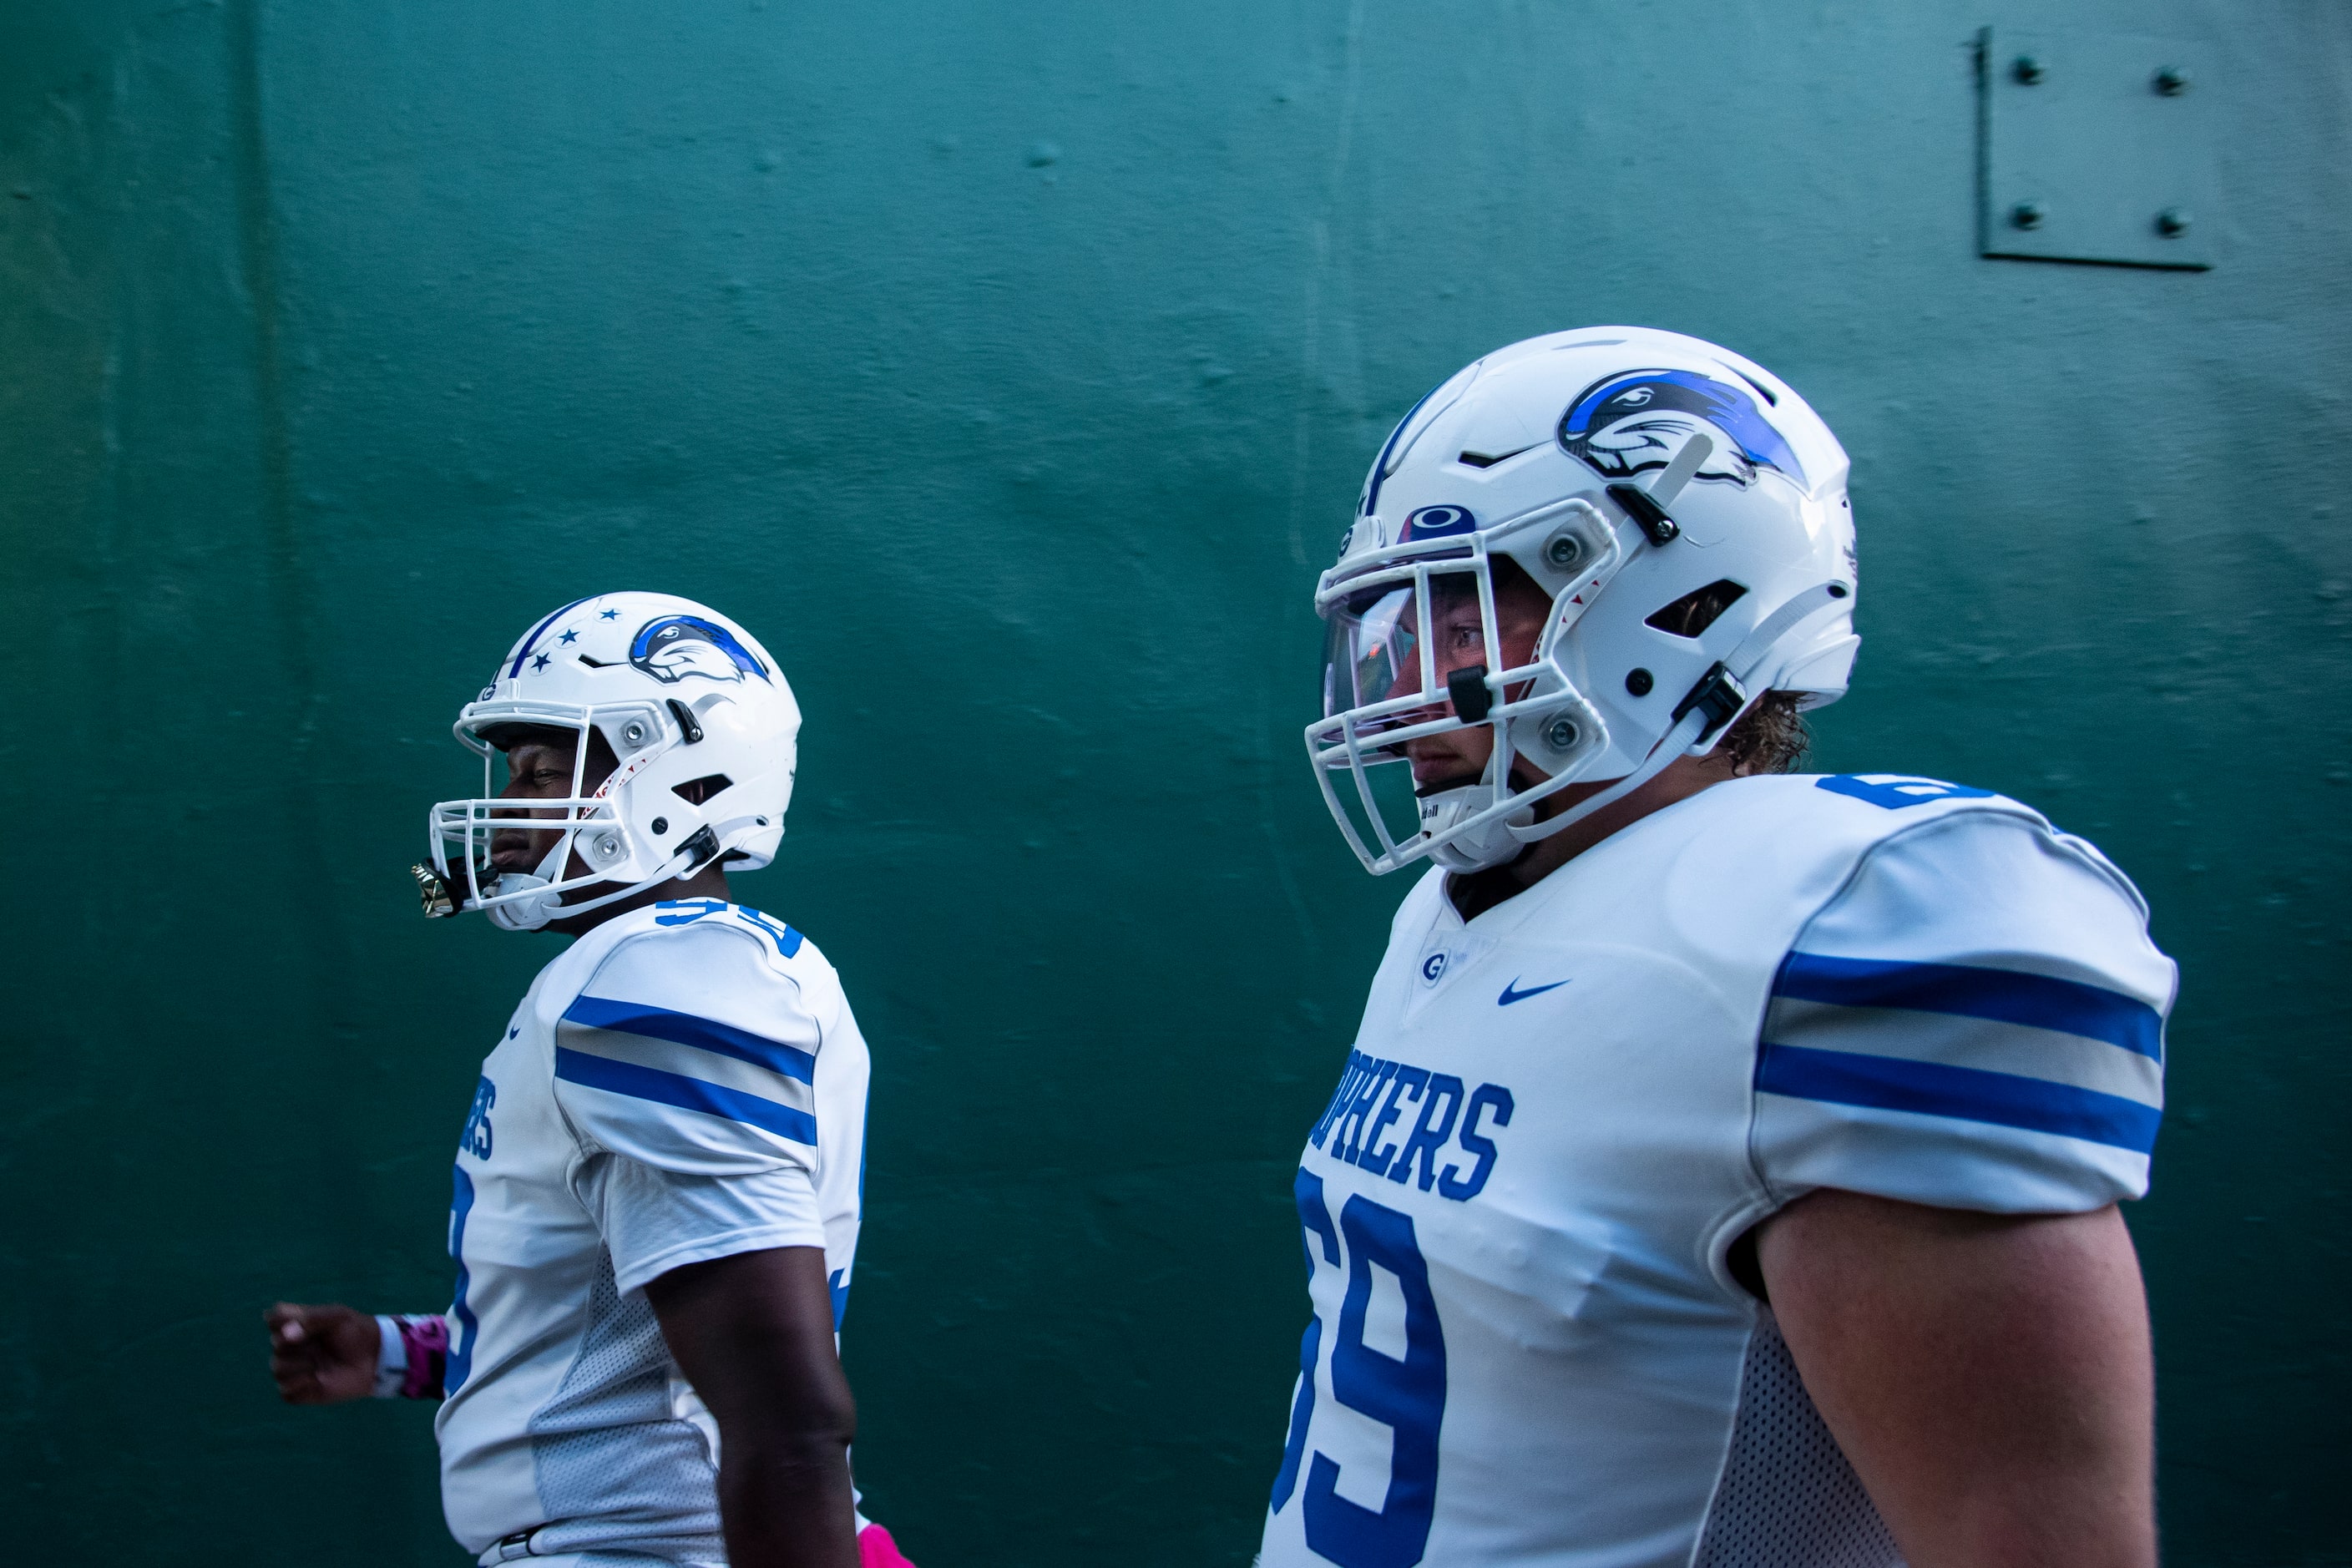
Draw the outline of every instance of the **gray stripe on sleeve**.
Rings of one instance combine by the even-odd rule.
[[[1912,1060],[2009,1074],[2092,1090],[2158,1107],[2163,1103],[2162,1068],[2158,1062],[2097,1039],[1978,1017],[1897,1009],[1864,1008],[1779,996],[1767,1013],[1763,1038],[1768,1043]]]

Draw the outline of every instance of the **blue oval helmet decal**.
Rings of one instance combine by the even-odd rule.
[[[1475,517],[1467,508],[1452,504],[1440,504],[1421,508],[1409,515],[1399,536],[1399,543],[1470,533],[1479,527]]]

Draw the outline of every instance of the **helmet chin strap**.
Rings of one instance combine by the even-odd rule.
[[[1464,874],[1483,870],[1506,862],[1523,851],[1507,824],[1514,818],[1531,819],[1533,807],[1467,827],[1455,836],[1434,844],[1428,854],[1433,862],[1448,871]],[[1507,745],[1496,745],[1479,781],[1436,792],[1420,803],[1423,829],[1437,837],[1495,804],[1496,777],[1506,763]]]
[[[548,924],[562,906],[556,895],[542,891],[537,896],[489,906],[484,911],[494,925],[505,930],[522,931],[540,930]],[[495,897],[547,889],[560,877],[562,861],[572,847],[569,833],[559,839],[531,873],[501,873],[491,890]]]
[[[1704,738],[1727,732],[1753,700],[1748,696],[1779,639],[1799,623],[1832,605],[1848,592],[1842,584],[1825,583],[1793,596],[1750,633],[1734,651],[1712,668],[1685,700],[1685,711],[1635,770],[1596,795],[1549,818],[1504,829],[1517,846],[1533,845],[1622,800],[1650,781]]]
[[[567,903],[551,891],[485,909],[493,924],[510,931],[537,931],[557,919],[572,917],[624,900],[667,881],[689,878],[718,859],[722,851],[718,847],[727,836],[756,820],[747,816],[706,829],[686,841],[655,875],[593,900]],[[570,841],[568,837],[551,850],[531,874],[503,873],[493,892],[501,894],[549,888],[561,873],[562,858],[569,854]]]
[[[1511,861],[1533,846],[1632,794],[1660,773],[1702,735],[1708,722],[1706,713],[1694,710],[1663,737],[1637,769],[1596,795],[1552,816],[1535,821],[1533,800],[1522,810],[1474,826],[1431,848],[1428,858],[1448,871],[1465,874],[1490,869]],[[1439,792],[1422,804],[1423,827],[1435,836],[1492,805],[1493,775],[1500,750],[1489,759],[1488,775],[1478,782]]]
[[[1528,846],[1550,837],[1627,796],[1656,776],[1697,741],[1708,724],[1706,713],[1695,710],[1664,735],[1637,769],[1596,795],[1552,816],[1526,826],[1511,826],[1506,829],[1516,846]]]

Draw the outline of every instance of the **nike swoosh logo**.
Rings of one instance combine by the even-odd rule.
[[[1570,982],[1565,980],[1523,990],[1516,990],[1517,980],[1516,976],[1513,981],[1507,984],[1497,1000],[1497,1005],[1508,1005],[1563,986]]]

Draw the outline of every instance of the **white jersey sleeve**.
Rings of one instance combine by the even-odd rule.
[[[634,934],[605,957],[555,1023],[554,1093],[586,1156],[574,1174],[575,1192],[597,1221],[612,1256],[617,1289],[633,1290],[677,1266],[752,1249],[826,1242],[814,1181],[817,1151],[816,1062],[838,997],[804,994],[804,984],[830,979],[829,968],[799,974],[768,952],[761,929],[707,921]]]
[[[1766,1182],[1783,1203],[1818,1187],[1842,1188],[1937,1206],[2000,1213],[2083,1212],[2144,1194],[2162,1103],[2163,1024],[2174,995],[2176,969],[2147,936],[2145,906],[2129,882],[2089,844],[2012,814],[1964,811],[1889,837],[1871,850],[1844,887],[1800,933],[1776,974],[1759,1046],[1752,1152]]]
[[[752,1174],[791,1164],[814,1169],[818,1139],[814,1083],[824,1024],[795,978],[768,960],[757,931],[708,921],[633,935],[611,952],[565,1007],[554,1029],[555,1090],[559,1106],[584,1142],[668,1172],[717,1176]]]
[[[735,1178],[682,1174],[607,1153],[584,1160],[573,1180],[574,1192],[594,1217],[613,1263],[615,1290],[626,1294],[679,1267],[740,1253],[791,1246],[824,1247],[826,1240],[817,1194],[806,1170],[795,1164]]]

